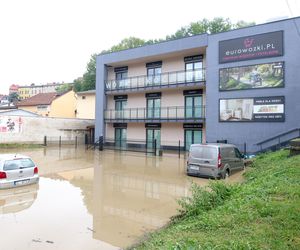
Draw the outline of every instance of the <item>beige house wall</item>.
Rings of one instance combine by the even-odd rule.
[[[95,94],[78,94],[76,100],[76,118],[87,119],[95,119]],[[85,99],[82,98],[85,97]]]
[[[49,117],[53,117],[70,118],[75,118],[75,114],[76,102],[75,92],[72,90],[59,97],[52,101]]]
[[[48,105],[41,105],[43,106],[47,106],[47,109],[42,110],[38,110],[37,106],[21,106],[19,107],[20,109],[35,113],[42,116],[47,116],[49,114],[50,110],[50,106]]]
[[[127,139],[130,140],[146,140],[146,131],[145,124],[143,123],[128,123],[127,132]]]

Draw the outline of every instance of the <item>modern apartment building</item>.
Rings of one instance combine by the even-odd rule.
[[[18,88],[17,90],[20,100],[23,100],[38,94],[43,93],[49,93],[56,92],[56,89],[64,84],[56,83],[49,83],[47,84],[41,85],[37,85],[33,84],[26,86],[18,86]]]
[[[256,152],[265,147],[275,145],[280,140],[287,140],[298,135],[300,126],[300,52],[300,18],[293,18],[210,35],[204,34],[107,54],[101,54],[97,57],[96,92],[96,138],[103,135],[105,142],[120,147],[140,147],[153,148],[153,143],[160,149],[171,149],[180,146],[187,150],[191,144],[198,143],[224,141],[238,145],[242,149],[246,145],[248,152]]]

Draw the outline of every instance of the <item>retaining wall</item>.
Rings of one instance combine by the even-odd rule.
[[[95,120],[91,119],[78,119],[39,117],[10,116],[0,116],[0,143],[40,143],[42,144],[44,140],[44,136],[47,136],[48,141],[58,141],[61,135],[62,141],[74,141],[77,135],[79,142],[83,141],[84,135],[86,131],[87,126],[92,126],[95,124]]]

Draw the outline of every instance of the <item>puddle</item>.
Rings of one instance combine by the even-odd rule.
[[[188,195],[191,180],[203,186],[207,185],[210,180],[185,176],[185,164],[186,160],[177,156],[158,158],[146,156],[140,153],[117,152],[111,151],[85,151],[84,149],[64,148],[58,151],[55,147],[46,149],[22,150],[22,153],[31,156],[38,165],[41,177],[39,185],[35,185],[0,191],[0,234],[6,236],[1,238],[1,246],[5,249],[117,249],[126,247],[136,242],[137,238],[148,232],[163,226],[171,216],[176,214],[178,208],[176,199]],[[240,181],[241,172],[229,179],[234,182]]]

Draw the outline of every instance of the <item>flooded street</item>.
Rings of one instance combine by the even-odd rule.
[[[49,148],[18,150],[23,154],[30,156],[38,165],[41,178],[39,184],[6,190],[0,190],[0,220],[1,248],[6,250],[15,249],[117,249],[129,246],[145,233],[161,227],[169,220],[170,216],[175,215],[178,207],[176,199],[188,195],[189,187],[192,181],[204,186],[208,184],[208,179],[188,177],[185,174],[185,158],[179,159],[177,155],[160,157],[147,156],[141,153],[120,152],[107,150],[102,152],[90,150],[86,152],[84,148],[64,148],[60,149]],[[241,172],[230,177],[230,181],[236,182],[241,180]],[[10,150],[5,152],[16,153]]]

